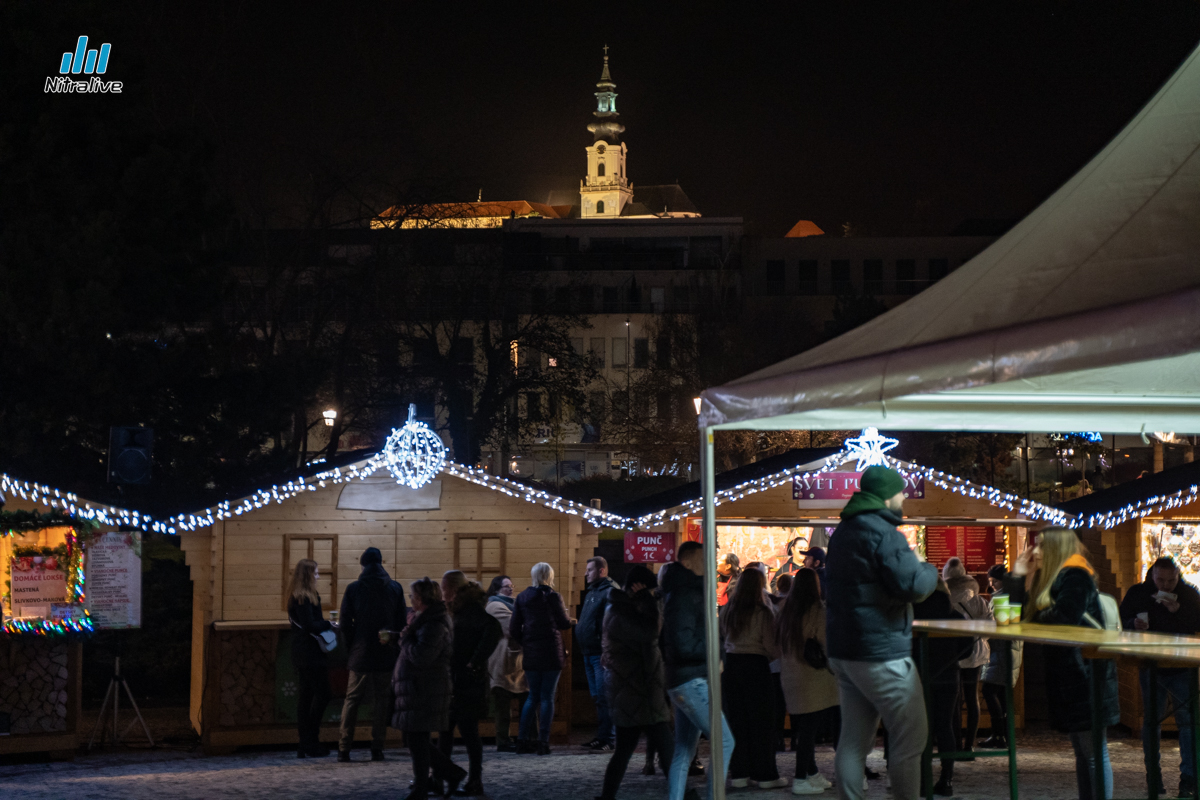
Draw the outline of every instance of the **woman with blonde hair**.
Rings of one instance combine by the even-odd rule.
[[[516,597],[509,632],[510,640],[522,648],[524,669],[529,693],[521,713],[517,753],[550,754],[549,740],[556,690],[561,672],[566,663],[561,631],[570,629],[572,622],[568,616],[561,595],[553,590],[554,572],[550,564],[540,561],[531,570],[532,585]],[[539,722],[535,729],[535,716]]]
[[[321,746],[319,741],[320,725],[331,696],[327,656],[316,640],[320,634],[331,629],[330,623],[323,618],[321,599],[317,591],[318,565],[311,559],[301,559],[295,566],[289,587],[287,607],[289,620],[293,628],[291,645],[293,662],[298,681],[297,698],[297,724],[299,739],[298,758],[329,756],[330,749]]]
[[[1087,560],[1086,549],[1072,530],[1052,526],[1038,534],[1037,545],[1021,554],[1004,583],[1012,603],[1022,603],[1022,619],[1037,623],[1094,627],[1104,620],[1094,569]],[[1047,695],[1051,700],[1049,711],[1051,724],[1057,730],[1068,733],[1075,753],[1079,800],[1102,800],[1112,796],[1112,776],[1104,730],[1100,731],[1101,752],[1094,752],[1091,727],[1090,681],[1092,669],[1103,670],[1103,725],[1115,725],[1120,720],[1115,667],[1111,660],[1084,660],[1078,647],[1046,646],[1045,651]],[[1104,787],[1093,786],[1096,759],[1100,759],[1104,770]]]

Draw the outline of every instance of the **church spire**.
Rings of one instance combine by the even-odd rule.
[[[615,102],[617,95],[615,91],[616,85],[612,81],[608,61],[608,46],[605,44],[601,79],[596,88],[600,90],[594,94],[597,99],[597,109],[594,113],[596,120],[588,125],[588,130],[593,133],[596,142],[604,141],[613,144],[620,143],[619,135],[626,130],[619,120],[619,115],[616,110]]]

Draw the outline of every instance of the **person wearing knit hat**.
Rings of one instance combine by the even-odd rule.
[[[851,497],[840,514],[841,522],[831,536],[827,551],[827,646],[830,665],[838,679],[843,721],[834,763],[841,797],[861,799],[861,788],[866,756],[873,748],[880,717],[888,731],[890,755],[888,769],[895,800],[917,800],[920,790],[920,759],[929,733],[922,687],[912,655],[912,604],[928,597],[937,588],[938,574],[935,566],[921,562],[897,527],[902,524],[905,479],[889,467],[871,466],[861,475],[860,490]]]

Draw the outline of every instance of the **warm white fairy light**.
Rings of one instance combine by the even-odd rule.
[[[373,458],[368,466],[373,472],[377,465],[385,466],[399,484],[418,489],[428,484],[440,473],[446,462],[446,448],[440,438],[425,424],[416,420],[416,404],[409,404],[408,420],[403,427],[392,431],[382,451]]]

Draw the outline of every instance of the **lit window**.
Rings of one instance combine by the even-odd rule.
[[[558,366],[558,359],[555,357],[548,357],[548,366],[552,368]]]
[[[517,340],[512,340],[510,344],[510,356],[512,364],[516,369],[519,365],[519,345]]]

